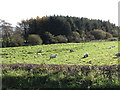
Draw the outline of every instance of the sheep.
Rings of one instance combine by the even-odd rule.
[[[120,53],[116,53],[115,56],[120,56]]]
[[[37,55],[41,55],[41,53],[37,53]]]
[[[115,46],[112,46],[113,49]]]
[[[85,58],[89,56],[89,55],[90,54],[86,53],[83,58]]]
[[[111,49],[115,47],[116,46],[112,46],[107,49]]]
[[[70,49],[70,52],[74,52],[74,50],[72,49]]]
[[[42,49],[38,51],[38,53],[42,53],[44,50],[43,51]]]
[[[50,60],[52,58],[56,58],[58,54],[54,54],[56,55],[50,55]]]

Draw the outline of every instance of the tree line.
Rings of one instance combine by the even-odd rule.
[[[38,15],[36,18],[34,18],[23,20],[17,24],[16,28],[12,28],[11,25],[3,20],[0,20],[0,29],[2,33],[2,37],[3,47],[13,46],[30,45],[46,44],[63,43],[68,43],[72,42],[77,43],[85,41],[111,39],[113,39],[113,37],[118,38],[119,35],[118,34],[119,27],[114,24],[110,23],[109,21],[105,21],[93,19],[75,17],[67,16],[58,16],[53,15],[55,16],[45,16],[40,18]]]

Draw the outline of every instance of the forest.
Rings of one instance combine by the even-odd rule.
[[[16,46],[33,45],[47,44],[64,43],[75,43],[86,42],[94,40],[104,40],[117,41],[119,36],[118,33],[119,27],[114,24],[109,22],[110,21],[105,21],[93,19],[83,18],[68,16],[62,16],[55,15],[51,16],[44,16],[40,18],[38,15],[36,18],[32,18],[24,20],[21,20],[16,27],[13,28],[10,23],[0,19],[0,32],[2,33],[1,37],[2,36],[0,41],[2,41],[2,47],[12,47]]]

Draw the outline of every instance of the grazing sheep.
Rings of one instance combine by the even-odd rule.
[[[120,56],[120,53],[116,53],[115,56]]]
[[[70,52],[74,52],[74,50],[72,49],[70,49]]]
[[[112,46],[107,49],[111,49],[115,47],[116,46]]]
[[[113,49],[115,46],[112,46]]]
[[[45,50],[39,50],[38,53],[41,53]]]
[[[83,58],[85,58],[89,56],[89,55],[90,54],[86,53]]]
[[[56,55],[52,55],[51,54],[50,59],[53,58],[57,58],[55,57],[59,54],[54,54]]]

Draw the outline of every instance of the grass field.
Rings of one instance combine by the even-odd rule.
[[[2,67],[2,74],[0,74],[0,78],[2,75],[2,84],[3,90],[4,90],[4,88],[7,90],[19,90],[23,90],[19,88],[29,88],[29,90],[33,89],[34,88],[120,88],[119,77],[120,79],[119,71],[120,73],[120,67],[119,58],[114,55],[115,54],[119,52],[118,47],[118,43],[120,42],[114,41],[108,42],[103,41],[99,42],[95,42],[77,43],[68,43],[60,44],[42,45],[30,46],[16,47],[0,48],[1,52],[0,51],[0,55],[2,58],[2,65],[0,65],[0,70]],[[50,59],[50,55],[55,55],[53,54],[57,54],[59,55],[55,58]],[[85,53],[89,53],[90,55],[89,57],[85,58],[83,58],[83,57]],[[37,53],[40,49],[45,50],[40,54],[42,55],[37,55]],[[74,49],[74,52],[70,52],[70,49]],[[112,46],[116,46],[110,49],[108,48]]]
[[[116,54],[118,51],[118,42],[116,41],[106,42],[102,41],[103,42],[95,42],[77,43],[68,43],[60,44],[42,45],[30,46],[16,47],[0,48],[1,51],[2,49],[2,52],[0,52],[2,59],[2,63],[8,63],[6,64],[16,63],[33,64],[59,64],[76,65],[116,65],[120,64],[118,60],[119,57],[117,57],[113,54]],[[55,55],[53,54],[58,54],[58,56],[56,58],[50,59],[50,55]],[[83,58],[83,57],[85,53],[89,53],[90,55],[89,57],[85,58]],[[40,49],[45,50],[40,54],[42,55],[37,55],[37,53]],[[112,46],[116,46],[114,48],[108,49],[108,48]],[[70,49],[74,49],[74,52],[70,52]]]

